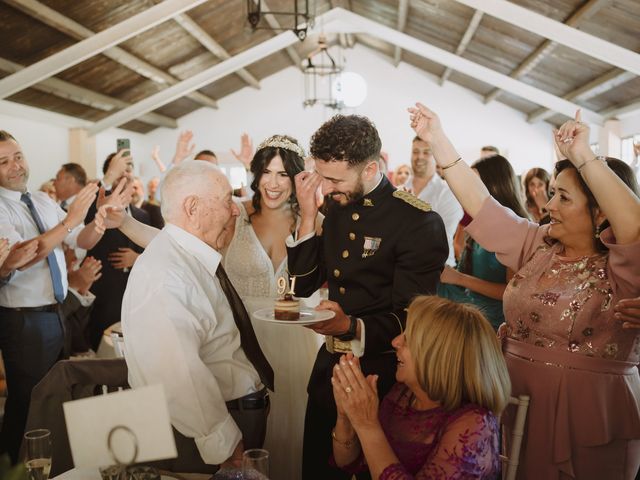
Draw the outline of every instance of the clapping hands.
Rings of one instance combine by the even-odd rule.
[[[346,416],[358,434],[360,429],[378,425],[378,411],[379,403],[377,389],[378,375],[364,376],[360,367],[359,360],[351,354],[340,356],[340,362],[335,365],[331,379],[338,415]]]

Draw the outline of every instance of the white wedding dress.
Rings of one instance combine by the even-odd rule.
[[[274,324],[252,318],[252,323],[261,347],[275,373],[275,391],[271,395],[271,405],[264,448],[270,452],[270,480],[301,480],[302,445],[307,394],[306,389],[316,355],[323,337],[302,326]],[[224,255],[223,265],[234,286],[244,302],[249,314],[263,308],[272,308],[277,294],[277,278],[286,276],[286,257],[275,272],[271,260],[262,246],[251,225],[244,205],[239,204],[240,214],[236,221],[234,236]],[[303,302],[311,307],[318,303],[318,293]]]

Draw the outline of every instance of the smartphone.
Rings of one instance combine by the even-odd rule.
[[[117,139],[117,149],[116,151],[118,152],[123,149],[130,150],[130,140],[128,139]],[[131,152],[127,152],[125,156],[129,156]]]

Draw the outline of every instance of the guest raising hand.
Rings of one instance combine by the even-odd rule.
[[[505,320],[503,348],[515,395],[528,394],[531,398],[518,477],[525,479],[579,478],[584,479],[632,479],[640,466],[640,378],[636,367],[639,357],[637,329],[624,329],[623,319],[615,317],[614,307],[620,300],[640,296],[640,206],[635,179],[628,165],[616,159],[595,156],[589,146],[589,127],[581,121],[579,112],[555,133],[555,142],[562,155],[567,158],[556,165],[555,193],[546,206],[551,218],[550,224],[541,226],[518,217],[493,199],[482,182],[459,156],[443,130],[437,115],[422,104],[410,109],[412,126],[419,136],[430,140],[437,163],[444,169],[444,177],[463,207],[475,220],[465,229],[483,248],[494,252],[501,263],[516,272],[506,288],[503,300]],[[508,427],[514,419],[508,409],[503,418]]]
[[[398,360],[395,385],[378,408],[377,375],[363,375],[357,358],[350,354],[342,356],[333,373],[332,382],[338,414],[336,425],[332,433],[334,461],[340,467],[352,473],[369,470],[373,479],[396,480],[444,478],[477,479],[496,478],[499,471],[498,437],[499,431],[497,418],[508,401],[510,389],[508,374],[498,341],[489,323],[475,308],[433,296],[416,297],[408,309],[407,330],[392,341]]]

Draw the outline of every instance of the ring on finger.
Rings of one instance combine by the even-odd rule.
[[[349,386],[348,385],[345,389],[345,391],[347,394],[352,392],[352,388]]]

